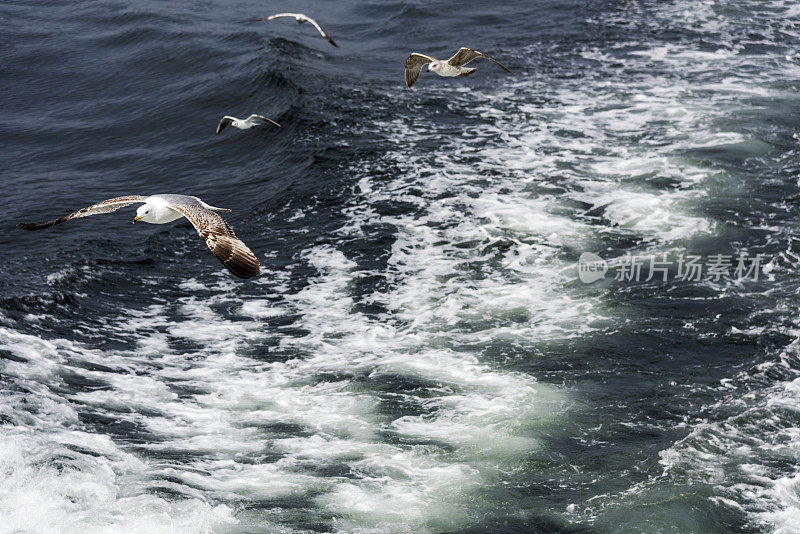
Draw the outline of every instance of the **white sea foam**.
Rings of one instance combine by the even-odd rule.
[[[490,349],[500,341],[534,359],[539,344],[589,336],[604,312],[596,298],[566,290],[576,279],[569,271],[575,251],[591,250],[609,232],[640,238],[645,247],[672,247],[676,242],[715,233],[717,225],[697,207],[716,171],[691,161],[682,151],[754,142],[747,135],[715,125],[742,95],[769,94],[746,78],[725,78],[701,86],[716,98],[697,98],[677,72],[702,74],[721,62],[740,61],[735,46],[701,53],[682,43],[624,52],[623,63],[641,70],[655,64],[672,72],[630,80],[587,77],[575,83],[553,81],[546,104],[537,103],[544,86],[520,76],[488,94],[461,87],[429,88],[455,97],[450,109],[476,124],[445,143],[440,132],[406,116],[365,125],[368,134],[384,136],[384,158],[349,169],[359,187],[336,234],[346,240],[364,237],[376,223],[396,228],[385,271],[365,271],[344,245],[312,245],[295,259],[316,271],[300,291],[290,292],[287,272],[270,272],[254,283],[271,294],[235,296],[236,284],[223,277],[212,287],[191,278],[179,286],[186,296],[175,302],[126,311],[108,331],[136,342],[135,349],[99,349],[59,339],[47,340],[0,329],[0,345],[22,361],[2,360],[2,372],[33,393],[3,392],[0,413],[13,423],[0,434],[0,510],[13,528],[47,530],[106,532],[282,530],[281,499],[288,499],[335,529],[350,532],[416,532],[459,529],[483,511],[475,493],[512,471],[541,444],[540,434],[570,414],[571,392],[512,370],[515,356],[499,361]],[[766,482],[741,492],[751,501],[776,503],[771,509],[752,507],[767,522],[786,525],[796,516],[796,479],[752,470]],[[691,24],[720,27],[713,1],[671,3],[662,15]],[[129,443],[83,421],[80,416],[98,412],[143,434],[142,443]],[[65,371],[74,371],[97,385],[68,394],[55,391]],[[386,288],[358,298],[353,281],[374,275],[386,277]],[[385,201],[406,203],[409,213],[381,215],[378,206]],[[666,468],[684,461],[685,450],[676,448],[661,455]],[[265,328],[268,319],[294,315],[290,330]],[[614,59],[608,50],[586,49],[582,57],[607,62]],[[371,315],[356,309],[360,302],[376,303],[382,311]],[[713,480],[721,480],[711,457],[703,473]],[[390,176],[370,171],[389,165],[398,170]],[[68,274],[56,273],[47,282],[58,284]],[[418,153],[416,144],[439,147]],[[291,221],[309,218],[298,210]]]
[[[744,513],[754,528],[769,528],[771,532],[789,533],[795,532],[800,516],[800,473],[786,470],[783,465],[794,462],[800,447],[800,428],[792,424],[797,415],[797,404],[800,397],[800,378],[772,386],[766,391],[737,392],[735,397],[720,400],[719,407],[735,414],[720,420],[697,425],[687,437],[660,454],[660,462],[665,468],[661,480],[689,478],[689,482],[713,485],[717,488],[716,502]],[[736,380],[741,382],[748,383],[750,377],[743,375]],[[723,391],[735,386],[723,385],[719,390]],[[790,347],[789,351],[796,351],[796,347]]]
[[[603,175],[623,177],[627,182],[619,196],[633,200],[617,209],[612,203],[603,215],[641,234],[667,241],[698,233],[714,233],[715,225],[692,212],[693,199],[706,194],[705,181],[720,182],[711,170],[694,165],[691,160],[668,155],[672,152],[719,148],[761,157],[772,147],[740,131],[727,131],[713,125],[718,120],[723,123],[729,115],[758,113],[764,99],[796,101],[796,96],[784,90],[800,80],[793,59],[766,54],[742,53],[741,36],[755,28],[754,19],[769,23],[758,24],[765,48],[780,46],[783,39],[768,35],[774,30],[791,31],[798,23],[779,14],[797,9],[795,4],[779,1],[770,5],[754,2],[737,3],[749,16],[726,17],[730,4],[715,2],[680,3],[660,3],[646,18],[656,29],[667,25],[716,31],[719,48],[706,52],[679,42],[625,53],[626,64],[646,68],[651,65],[682,76],[668,80],[648,79],[647,86],[632,83],[633,101],[645,103],[633,119],[627,115],[636,106],[624,102],[599,116],[622,134],[658,126],[657,146],[648,146],[646,158],[659,167],[658,174],[676,180],[681,175],[691,176],[668,194],[640,187],[630,195],[631,177],[649,181],[647,165],[639,165],[636,148],[628,149],[632,160],[602,159],[593,170]],[[651,491],[657,495],[653,502],[661,502],[663,487],[713,487],[710,500],[737,513],[753,530],[785,533],[797,532],[800,519],[800,487],[796,468],[800,437],[796,422],[800,383],[797,379],[774,383],[772,375],[795,374],[797,341],[781,355],[719,384],[717,402],[705,408],[705,419],[680,424],[690,429],[689,436],[659,454],[664,473],[616,495],[598,495],[584,518],[591,522],[607,511],[619,519],[619,508],[642,509],[641,497]],[[604,61],[621,60],[618,53],[590,49],[585,57]],[[639,213],[644,205],[655,212],[655,227],[639,226]],[[591,184],[582,199],[589,203],[599,189]],[[632,528],[653,528],[654,520],[649,517]],[[587,130],[594,135],[600,130],[590,118]],[[745,330],[751,336],[765,328],[759,326]],[[611,152],[621,153],[611,137]],[[735,191],[735,179],[725,186]],[[793,302],[777,305],[794,309]],[[693,515],[688,513],[685,524],[691,524]],[[579,507],[570,505],[570,515]],[[699,520],[696,529],[704,528]]]
[[[91,361],[97,352],[67,341],[50,342],[2,328],[0,332],[0,345],[18,358],[25,358],[25,362],[6,362],[3,367],[4,376],[28,388],[29,392],[3,392],[0,414],[14,424],[0,428],[0,532],[149,532],[169,530],[178,533],[210,532],[214,527],[237,522],[226,505],[211,505],[200,498],[167,500],[147,492],[141,486],[151,468],[102,434],[81,430],[78,414],[71,402],[48,389],[44,384],[57,385],[66,360]]]

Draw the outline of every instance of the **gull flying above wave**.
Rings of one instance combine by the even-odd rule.
[[[213,254],[235,275],[241,278],[249,278],[260,274],[260,263],[250,249],[236,237],[232,229],[222,217],[214,211],[231,211],[226,209],[211,206],[194,196],[171,194],[158,194],[149,196],[133,195],[114,198],[106,200],[56,219],[42,223],[18,223],[17,227],[27,230],[41,230],[74,219],[111,212],[134,203],[144,203],[138,208],[134,222],[142,221],[154,224],[163,224],[185,217],[192,223],[200,236],[206,243]]]
[[[240,119],[230,116],[224,116],[219,122],[216,130],[216,134],[219,134],[223,129],[229,125],[231,125],[239,129],[249,129],[264,124],[264,122],[268,122],[278,127],[282,126],[274,121],[266,117],[257,114],[253,114],[245,119]]]
[[[423,65],[428,64],[427,72],[434,72],[439,75],[444,77],[467,76],[475,72],[478,68],[469,68],[464,66],[477,58],[483,58],[491,61],[508,72],[514,74],[511,70],[490,57],[480,52],[464,47],[463,47],[447,61],[439,60],[433,57],[417,53],[411,53],[407,59],[405,65],[405,79],[406,87],[410,88],[417,80]]]
[[[249,22],[268,21],[278,18],[288,17],[293,18],[299,23],[310,22],[329,43],[335,47],[339,47],[334,41],[322,28],[315,20],[304,14],[298,13],[279,13],[267,17],[249,20]]]

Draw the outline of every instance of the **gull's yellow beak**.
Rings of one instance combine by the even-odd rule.
[[[134,223],[140,220],[141,218],[140,216],[136,216],[135,218],[134,216],[133,223]]]

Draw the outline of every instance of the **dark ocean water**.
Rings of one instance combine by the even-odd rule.
[[[0,533],[490,532],[653,533],[800,532],[800,340],[797,221],[800,111],[800,7],[787,0],[480,2],[158,2],[6,2],[0,5],[0,122],[4,261],[0,265]],[[265,274],[249,282],[235,279],[213,258],[186,220],[162,226],[130,225],[133,208],[32,233],[13,228],[18,220],[46,220],[108,197],[181,192],[233,210],[226,218],[259,257]],[[402,65],[411,50],[446,58],[463,44],[485,52],[516,71],[513,77],[486,61],[467,79],[423,75],[412,91],[403,88]],[[670,257],[669,279],[579,281],[576,264],[585,251],[621,266],[629,255]],[[759,278],[678,280],[678,256],[764,256]],[[242,21],[286,10],[305,12],[320,21],[342,48],[328,46],[311,27],[287,20],[251,25]],[[284,126],[213,134],[220,116],[264,113]]]

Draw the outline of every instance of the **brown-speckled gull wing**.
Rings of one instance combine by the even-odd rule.
[[[222,262],[224,266],[236,276],[242,278],[250,278],[260,274],[260,264],[253,252],[239,239],[235,235],[232,229],[223,218],[216,213],[199,205],[181,204],[176,204],[169,206],[183,215],[193,224],[199,235],[206,243],[213,254]]]
[[[144,202],[147,197],[139,195],[132,195],[109,199],[90,206],[53,220],[41,223],[18,223],[16,227],[27,230],[39,230],[50,227],[74,219],[99,214],[109,213],[131,204]]]
[[[491,61],[508,72],[514,74],[511,70],[506,67],[492,58],[480,52],[465,47],[461,47],[459,51],[448,60],[449,64],[456,67],[460,67],[465,65],[477,58],[483,58]]]
[[[405,79],[406,87],[409,88],[416,82],[423,66],[435,60],[435,58],[425,55],[417,53],[411,53],[407,59],[405,65]]]

